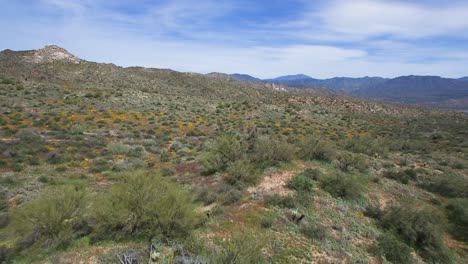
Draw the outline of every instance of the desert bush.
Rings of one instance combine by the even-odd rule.
[[[212,191],[207,187],[203,186],[205,187],[200,187],[196,189],[195,190],[197,194],[197,201],[199,201],[203,203],[204,205],[208,205],[213,203],[215,202],[217,198],[217,194],[213,191]]]
[[[242,232],[236,233],[227,241],[221,244],[219,250],[212,253],[209,259],[210,259],[209,263],[217,264],[234,263],[256,264],[267,263],[267,261],[263,254],[262,250],[265,245],[265,239],[262,238],[260,234],[256,234],[256,232]]]
[[[367,217],[373,218],[379,220],[383,217],[383,213],[384,213],[382,210],[379,206],[374,206],[370,205],[368,206],[367,206],[364,212],[364,215]]]
[[[84,124],[75,124],[71,126],[69,131],[70,131],[71,134],[76,135],[82,135],[83,133],[87,128],[88,127]]]
[[[112,155],[127,155],[131,150],[131,146],[129,145],[118,142],[112,142],[107,145],[106,150]]]
[[[5,193],[1,192],[0,193],[0,212],[3,212],[8,210],[8,204]]]
[[[321,171],[317,169],[312,169],[310,168],[305,170],[299,175],[303,175],[303,176],[308,178],[314,181],[319,181],[321,179],[322,175]]]
[[[356,153],[360,153],[372,156],[376,155],[387,156],[389,149],[383,139],[375,139],[369,136],[360,136],[356,137],[350,138],[344,141],[344,148],[349,151]]]
[[[216,153],[207,152],[202,155],[200,162],[202,166],[202,175],[210,175],[215,173],[220,170],[224,169],[225,165],[220,155],[214,154]]]
[[[242,197],[242,191],[230,185],[226,184],[221,184],[218,189],[217,191],[218,195],[218,199],[222,205],[231,205],[236,203],[240,201]]]
[[[330,176],[324,177],[320,182],[320,187],[331,194],[332,196],[347,199],[356,199],[360,197],[364,193],[366,189],[366,181],[360,176],[353,174],[346,174],[338,172]]]
[[[207,153],[204,154],[201,160],[201,162],[204,168],[204,174],[210,174],[219,171],[225,170],[229,164],[239,160],[243,158],[247,152],[247,145],[242,141],[238,139],[235,135],[230,134],[226,134],[219,137],[208,145]]]
[[[159,175],[142,171],[137,171],[129,173],[121,174],[121,180],[112,186],[94,202],[92,210],[93,222],[98,238],[107,236],[119,238],[127,236],[134,236],[143,235],[151,237],[160,236],[164,238],[176,238],[185,236],[193,229],[198,222],[198,216],[195,212],[195,205],[193,196],[179,185],[168,180]]]
[[[458,199],[454,199],[450,200],[447,206],[446,206],[448,218],[450,222],[450,229],[455,237],[464,241],[468,241],[468,198],[460,198]]]
[[[265,200],[267,205],[272,206],[283,208],[293,208],[297,207],[296,199],[292,196],[282,196],[275,194],[273,195],[267,196]]]
[[[276,165],[282,162],[287,162],[292,160],[294,156],[294,149],[291,145],[284,141],[271,138],[267,136],[262,136],[258,138],[257,137],[254,147],[253,159],[258,162],[264,165]]]
[[[271,228],[276,221],[278,216],[276,212],[268,211],[261,216],[260,220],[260,224],[262,228]]]
[[[385,177],[391,179],[396,180],[404,184],[406,184],[411,180],[416,180],[416,176],[417,176],[416,172],[412,169],[406,169],[402,171],[391,170],[387,170],[383,175]]]
[[[227,173],[224,179],[227,183],[233,185],[241,187],[252,185],[258,182],[259,178],[259,174],[254,164],[247,160],[240,160],[230,163],[227,169]]]
[[[386,232],[378,238],[377,252],[381,257],[385,257],[385,259],[393,263],[404,264],[410,264],[415,262],[411,254],[411,248],[401,241],[390,232]]]
[[[346,172],[355,170],[361,172],[365,172],[369,166],[368,163],[367,159],[361,155],[357,154],[348,153],[344,152],[346,153],[340,153],[337,157],[336,163],[338,167],[341,171]]]
[[[313,222],[308,221],[306,222],[300,226],[300,232],[306,237],[313,240],[317,240],[321,241],[325,239],[327,236],[327,227],[325,227]]]
[[[85,198],[85,192],[83,188],[65,185],[48,189],[37,199],[18,208],[12,212],[12,217],[10,226],[17,237],[20,238],[20,243],[24,246],[30,246],[37,244],[46,248],[53,248],[66,245],[75,237],[78,231],[77,228],[81,227],[84,220]]]
[[[319,160],[330,161],[333,159],[335,152],[331,144],[325,141],[319,139],[312,136],[306,136],[300,143],[300,155],[302,159],[307,160]]]
[[[43,143],[42,137],[33,131],[29,129],[22,129],[18,131],[15,136],[19,139],[22,143],[35,144]]]
[[[299,174],[294,177],[288,182],[287,187],[291,189],[295,190],[299,192],[310,192],[312,191],[314,187],[314,183],[313,180],[306,176],[302,174]]]
[[[453,198],[460,197],[468,197],[468,189],[466,186],[468,185],[468,181],[462,176],[451,173],[448,173],[443,175],[434,175],[433,177],[426,179],[418,184],[421,187],[427,190],[444,196]]]
[[[93,167],[90,168],[90,171],[93,172],[101,172],[111,170],[112,168],[111,164],[106,160],[102,158],[99,158],[95,160],[94,161]]]
[[[386,230],[392,231],[402,239],[405,243],[419,251],[421,256],[431,261],[439,263],[452,263],[451,259],[451,255],[445,246],[443,240],[443,234],[445,219],[441,213],[429,207],[425,206],[422,207],[410,202],[407,202],[402,205],[394,207],[384,214],[381,223]]]

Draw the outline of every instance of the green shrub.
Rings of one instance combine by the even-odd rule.
[[[338,172],[330,176],[324,178],[320,181],[320,185],[325,191],[329,192],[332,196],[347,199],[356,199],[360,197],[366,190],[366,182],[362,176],[351,174],[346,174]]]
[[[375,139],[369,136],[358,136],[346,140],[344,143],[344,148],[349,151],[356,153],[360,153],[372,156],[376,155],[387,156],[389,149],[383,139]]]
[[[111,142],[113,143],[109,143],[106,148],[108,152],[112,155],[127,155],[131,150],[131,146],[129,145],[118,142]]]
[[[302,234],[306,237],[313,240],[317,240],[321,241],[325,239],[327,236],[327,228],[325,227],[312,222],[305,222],[305,223],[301,225],[300,230],[301,234]]]
[[[394,207],[384,214],[381,222],[383,227],[387,230],[392,231],[400,237],[405,242],[419,251],[421,256],[431,261],[443,263],[452,263],[451,256],[443,242],[443,234],[445,219],[439,212],[429,207],[422,207],[410,202],[407,202],[400,206]]]
[[[302,159],[307,160],[317,160],[330,161],[333,159],[335,152],[330,143],[316,138],[312,136],[306,136],[300,143],[300,155]]]
[[[271,228],[276,221],[278,216],[277,213],[270,211],[268,211],[262,215],[260,220],[260,224],[262,228]]]
[[[378,238],[377,252],[380,256],[385,257],[385,259],[393,263],[398,264],[410,264],[415,262],[411,254],[411,248],[401,241],[390,232],[386,232]]]
[[[47,189],[39,198],[20,207],[12,212],[11,227],[15,235],[20,239],[20,243],[26,246],[30,246],[34,244],[38,244],[44,247],[51,248],[66,245],[76,236],[78,227],[82,226],[84,217],[85,201],[85,191],[81,188],[74,186],[68,186],[67,185]]]
[[[383,213],[382,209],[378,206],[374,206],[371,205],[367,206],[364,212],[364,215],[367,217],[373,218],[379,220],[383,217]]]
[[[264,239],[256,232],[248,231],[250,232],[241,232],[234,234],[232,238],[222,244],[219,250],[212,253],[210,259],[209,263],[218,264],[234,263],[251,264],[257,264],[268,263],[266,259],[263,254],[262,250],[266,243]]]
[[[391,170],[387,170],[383,175],[385,177],[391,179],[396,180],[404,184],[406,184],[411,180],[416,180],[416,176],[417,176],[416,172],[412,169],[406,169],[402,171]]]
[[[196,189],[197,197],[197,201],[199,201],[203,203],[204,205],[208,205],[214,203],[217,199],[218,198],[216,193],[215,192],[210,190],[209,188],[204,186],[205,187],[200,187]]]
[[[202,166],[202,175],[210,175],[215,173],[224,169],[225,165],[220,155],[218,155],[215,153],[209,152],[207,152],[202,155],[200,162]]]
[[[221,184],[218,189],[217,191],[218,195],[218,199],[219,199],[221,204],[226,205],[231,205],[236,203],[240,201],[242,197],[242,191],[237,188],[227,184]]]
[[[227,174],[224,179],[229,184],[241,187],[243,187],[257,183],[259,179],[259,174],[255,166],[250,161],[246,160],[240,160],[230,163],[227,170]]]
[[[468,198],[460,198],[458,199],[454,199],[449,202],[446,208],[449,221],[450,221],[451,226],[450,228],[454,236],[461,240],[468,241]]]
[[[264,136],[260,136],[256,141],[254,147],[253,159],[257,162],[261,163],[265,165],[276,165],[282,162],[287,162],[292,160],[294,156],[294,149],[291,145],[286,142],[281,140],[277,140],[270,137]]]
[[[88,127],[84,124],[75,124],[70,127],[70,133],[74,135],[82,135],[83,133],[87,128]]]
[[[139,171],[129,173],[121,174],[121,181],[116,183],[96,200],[93,205],[92,213],[94,222],[94,227],[98,237],[119,237],[144,235],[148,237],[162,236],[165,238],[178,238],[187,235],[195,226],[198,222],[198,216],[195,211],[194,197],[187,191],[177,184],[169,181],[168,179],[156,174]]]
[[[302,175],[310,179],[315,181],[319,181],[321,178],[322,174],[320,170],[316,169],[310,169],[310,168],[305,170],[299,175]]]
[[[344,172],[352,171],[355,170],[361,172],[365,172],[369,166],[368,163],[367,159],[365,158],[361,155],[349,153],[340,153],[342,154],[338,155],[337,160],[336,160],[338,168]]]
[[[468,197],[468,188],[466,188],[468,182],[463,176],[449,173],[442,175],[435,175],[418,184],[421,187],[427,190],[444,196],[453,198],[462,197]]]
[[[33,131],[29,129],[22,129],[18,131],[15,136],[19,139],[22,143],[33,144],[43,143],[42,137]]]
[[[8,203],[7,201],[6,196],[2,191],[0,194],[0,212],[3,212],[8,210]]]
[[[266,198],[266,204],[270,206],[273,206],[283,208],[296,208],[297,206],[296,199],[292,196],[282,196],[275,194],[267,197]]]
[[[314,182],[308,177],[302,174],[299,174],[294,177],[288,182],[287,187],[291,189],[295,190],[299,192],[310,192],[313,190],[314,186]]]
[[[247,151],[247,145],[242,141],[238,139],[235,135],[230,134],[226,134],[219,137],[208,145],[208,149],[206,154],[202,158],[201,162],[204,168],[204,174],[210,174],[219,171],[225,170],[229,164],[237,161],[241,159],[246,155]]]

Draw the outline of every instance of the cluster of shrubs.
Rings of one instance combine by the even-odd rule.
[[[444,174],[437,174],[433,175],[429,178],[424,179],[424,181],[421,181],[418,185],[422,188],[432,192],[437,193],[444,196],[452,198],[460,198],[468,196],[468,189],[465,187],[468,186],[468,180],[464,177],[462,175],[458,175],[454,173],[446,173]]]
[[[336,160],[336,164],[339,169],[344,172],[357,171],[362,173],[366,171],[369,167],[367,159],[362,155],[360,154],[356,154],[345,152],[341,152],[338,156]]]
[[[420,206],[410,202],[405,202],[404,204],[392,207],[384,212],[377,208],[368,208],[366,215],[377,219],[385,232],[378,240],[377,251],[379,255],[383,256],[388,260],[394,263],[416,263],[411,254],[412,249],[416,250],[423,258],[432,263],[454,263],[454,255],[444,246],[443,236],[446,223],[444,215],[434,208],[427,206]]]
[[[357,153],[365,154],[371,156],[377,155],[385,157],[388,153],[389,149],[383,139],[374,139],[373,137],[365,135],[366,136],[358,136],[344,140],[342,144],[345,149],[352,152]]]
[[[324,190],[330,193],[332,196],[350,200],[357,199],[361,197],[366,190],[367,186],[367,181],[365,177],[358,174],[348,174],[341,172],[337,172],[333,174],[322,178],[320,182],[320,187]]]
[[[229,134],[225,134],[220,136],[210,143],[201,160],[204,169],[203,173],[207,175],[213,174],[217,172],[226,172],[229,176],[226,178],[229,183],[235,185],[244,181],[247,185],[255,183],[255,179],[259,171],[253,168],[263,169],[267,167],[274,166],[293,160],[297,156],[305,160],[316,160],[331,161],[335,156],[335,150],[329,143],[312,136],[305,137],[299,141],[297,147],[294,145],[279,137],[260,135],[247,138],[240,135]]]
[[[233,134],[223,134],[209,144],[208,149],[200,160],[203,166],[203,174],[208,175],[218,172],[226,172],[225,182],[229,184],[240,188],[254,184],[258,181],[260,170],[265,167],[277,165],[283,162],[288,162],[292,160],[294,156],[294,148],[283,140],[264,136],[260,136],[250,141]]]
[[[85,236],[90,236],[94,242],[104,239],[142,238],[177,239],[186,237],[200,222],[199,214],[195,211],[196,205],[193,195],[178,184],[155,173],[139,171],[119,175],[118,181],[100,194],[90,195],[83,186],[69,185],[54,186],[44,191],[40,197],[11,211],[11,222],[7,227],[17,240],[14,250],[20,251],[32,248],[39,248],[43,250],[49,250],[66,247],[74,239]]]
[[[391,179],[396,180],[404,184],[407,184],[411,179],[412,181],[416,180],[417,174],[415,170],[413,169],[407,169],[399,171],[395,170],[388,170],[382,175],[385,177]]]

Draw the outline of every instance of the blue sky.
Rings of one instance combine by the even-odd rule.
[[[438,75],[448,77],[468,76],[468,1],[416,0],[411,1],[385,0],[257,0],[111,0],[0,0],[0,22],[2,26],[2,36],[0,40],[0,50],[9,48],[14,50],[37,49],[49,44],[62,46],[81,58],[93,61],[113,63],[123,66],[140,66],[172,69],[182,71],[206,73],[210,72],[245,73],[264,78],[289,74],[302,73],[319,78],[342,76],[356,77],[365,76],[395,77],[401,75]]]

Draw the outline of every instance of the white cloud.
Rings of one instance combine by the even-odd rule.
[[[378,36],[388,34],[398,38],[418,38],[431,36],[456,34],[461,31],[468,32],[468,3],[454,2],[447,1],[443,6],[426,5],[397,1],[367,0],[338,0],[327,6],[318,14],[314,13],[309,15],[314,17],[318,17],[324,24],[326,31],[341,34],[366,37]]]

